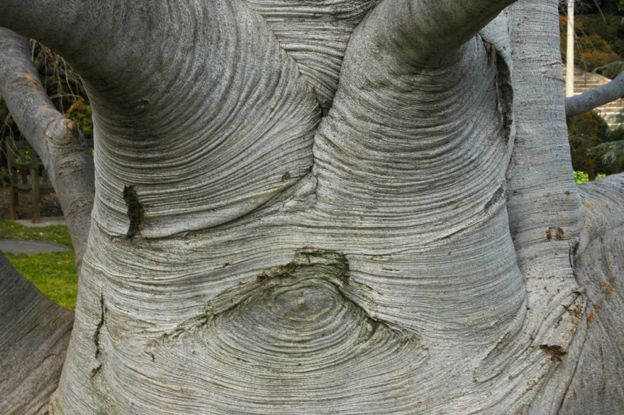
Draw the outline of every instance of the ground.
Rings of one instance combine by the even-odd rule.
[[[51,300],[66,308],[73,309],[75,306],[77,286],[75,259],[68,230],[64,225],[57,225],[41,227],[27,227],[9,220],[9,189],[0,189],[0,240],[5,239],[27,241],[44,241],[54,243],[56,247],[61,246],[67,249],[63,252],[43,252],[31,255],[25,253],[13,254],[6,252],[7,257],[20,273],[30,280]],[[43,197],[42,217],[56,217],[62,214],[54,194]],[[26,206],[29,202],[27,197],[23,197],[19,202]],[[12,248],[18,248],[19,244],[15,243]]]

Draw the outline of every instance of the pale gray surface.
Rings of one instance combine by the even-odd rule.
[[[50,242],[30,240],[20,240],[0,239],[0,251],[16,254],[24,253],[25,254],[32,255],[40,253],[55,252],[64,252],[68,250],[66,246],[59,244]]]
[[[61,383],[50,407],[52,414],[265,414],[517,414],[557,414],[570,407],[609,411],[624,405],[621,395],[609,388],[600,401],[573,400],[593,389],[575,378],[575,370],[595,374],[595,367],[582,361],[586,345],[601,341],[586,328],[590,287],[574,263],[589,213],[572,179],[566,135],[556,0],[523,0],[477,33],[508,1],[415,0],[411,1],[318,0],[181,1],[146,5],[140,2],[76,2],[7,0],[0,4],[0,22],[44,39],[71,59],[86,80],[94,108],[96,147],[96,201],[81,278],[74,330]],[[590,262],[595,255],[581,249],[577,260]]]
[[[73,316],[71,312],[60,307],[46,298],[28,281],[19,275],[0,252],[0,413],[4,415],[31,415],[47,413],[47,403],[50,395],[55,389],[59,379],[72,326]]]

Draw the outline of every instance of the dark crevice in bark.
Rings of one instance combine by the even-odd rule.
[[[104,326],[105,322],[105,316],[107,309],[105,302],[104,296],[105,295],[101,294],[100,299],[100,318],[97,324],[96,329],[93,335],[93,340],[95,347],[95,351],[94,355],[95,359],[99,362],[97,366],[91,371],[91,378],[95,377],[98,374],[102,367],[102,363],[99,360],[101,356],[101,341],[100,337],[101,335],[101,331]]]
[[[131,239],[140,233],[143,225],[145,212],[143,207],[139,200],[137,192],[134,186],[125,186],[123,192],[123,198],[127,207],[127,214],[130,222],[126,238]]]
[[[562,346],[558,345],[553,345],[543,344],[538,347],[544,352],[551,357],[551,361],[558,363],[562,362],[567,353]]]
[[[104,297],[102,293],[100,300],[100,309],[101,307],[100,319],[97,324],[96,329],[94,333],[93,338],[96,349],[95,354],[95,358],[98,359],[101,353],[100,348],[100,338],[101,330],[104,325],[105,321],[106,305],[105,307]]]
[[[484,210],[490,209],[489,208],[494,205],[500,200],[505,197],[505,190],[503,186],[500,186],[495,192],[488,202],[484,205]]]
[[[508,143],[512,138],[512,126],[514,121],[513,116],[513,90],[511,76],[511,71],[502,54],[498,51],[496,51],[496,59],[497,73],[496,77],[497,87],[497,106],[502,118],[502,133]]]

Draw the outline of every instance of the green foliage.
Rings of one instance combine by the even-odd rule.
[[[580,184],[585,183],[590,181],[589,176],[586,172],[582,171],[576,171],[576,169],[573,173],[574,181],[575,179],[576,184]]]
[[[18,272],[35,284],[40,291],[51,300],[64,307],[71,309],[75,307],[77,291],[77,277],[74,253],[72,249],[71,240],[67,227],[59,225],[36,228],[25,227],[15,222],[0,220],[0,238],[5,239],[38,240],[60,243],[71,249],[67,252],[55,253],[44,253],[30,256],[23,254],[16,255],[6,254],[7,259],[14,265]]]
[[[577,39],[574,45],[575,51],[575,57],[574,62],[578,65],[582,67],[587,71],[592,71],[597,68],[605,65],[609,63],[618,61],[621,57],[605,39],[598,35],[591,35],[587,36],[582,36]]]
[[[606,171],[601,160],[602,156],[600,152],[592,151],[593,148],[609,140],[608,133],[608,126],[605,121],[593,112],[588,112],[568,119],[568,129],[572,160],[574,170],[582,171],[588,174],[591,180],[600,172]]]
[[[83,133],[86,139],[92,139],[93,134],[92,110],[90,105],[81,100],[73,103],[70,107],[65,114],[66,116],[75,122]]]
[[[587,14],[577,15],[575,19],[575,32],[576,36],[575,45],[575,64],[587,71],[592,71],[597,68],[607,65],[613,62],[624,60],[624,27],[620,16],[598,13],[595,9],[593,14]],[[566,27],[567,16],[560,16],[561,46],[562,56],[565,61],[566,55]],[[577,11],[580,7],[581,6],[577,6]]]
[[[612,141],[598,145],[590,150],[590,154],[596,155],[601,157],[601,160],[604,165],[618,170],[624,166],[624,140],[619,140],[615,141]]]
[[[580,171],[575,171],[577,170],[573,171],[573,177],[577,185],[591,181],[588,174],[586,172]],[[602,179],[606,177],[606,174],[602,173],[600,173],[596,175],[595,180],[597,181]]]
[[[592,71],[597,68],[619,60],[620,56],[614,49],[605,39],[598,35],[593,34],[591,35],[578,37],[575,43],[575,63],[583,68],[587,71]]]

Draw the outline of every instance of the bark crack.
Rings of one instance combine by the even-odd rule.
[[[105,323],[105,315],[107,311],[103,294],[101,294],[100,299],[100,318],[96,326],[96,329],[93,336],[93,340],[95,347],[95,351],[94,356],[98,364],[91,372],[91,378],[98,374],[102,367],[102,363],[99,362],[101,355],[101,331]]]
[[[127,207],[127,215],[130,221],[127,233],[127,238],[131,239],[141,232],[144,221],[144,214],[145,216],[144,208],[138,199],[138,195],[134,186],[124,186],[123,197]]]

